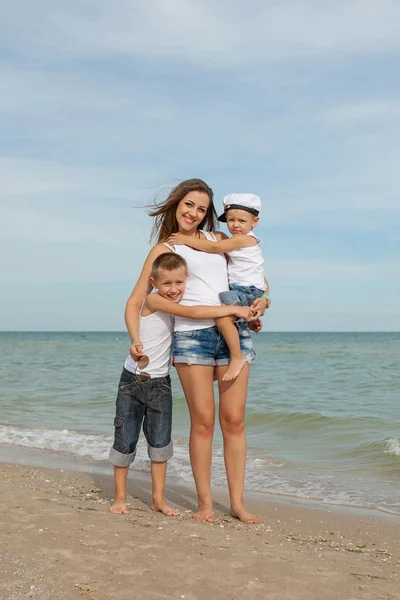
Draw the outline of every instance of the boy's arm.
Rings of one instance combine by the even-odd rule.
[[[153,261],[162,253],[166,252],[166,247],[162,244],[158,244],[153,247],[145,261],[142,271],[136,284],[126,303],[125,312],[125,321],[132,343],[130,352],[133,359],[136,360],[143,354],[143,349],[139,333],[139,315],[140,309],[145,298],[150,292],[152,287],[149,281]]]
[[[248,320],[252,319],[253,312],[250,307],[220,305],[222,306],[185,306],[165,299],[157,293],[151,293],[146,299],[146,305],[151,312],[160,311],[176,316],[193,319],[220,318],[230,316],[234,316]]]
[[[168,241],[170,244],[177,245],[186,245],[197,250],[213,253],[223,253],[246,247],[254,246],[258,243],[253,236],[243,235],[232,236],[231,238],[224,239],[215,242],[201,239],[198,239],[180,234],[173,234]]]

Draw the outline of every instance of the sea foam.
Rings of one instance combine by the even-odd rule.
[[[399,514],[400,506],[395,503],[387,504],[385,493],[365,489],[361,478],[348,478],[347,483],[328,473],[316,475],[289,463],[274,460],[267,456],[263,456],[249,448],[246,475],[246,490],[282,495],[321,501],[325,503],[374,508]],[[81,467],[96,470],[112,472],[112,467],[108,460],[109,451],[113,441],[112,435],[99,434],[95,435],[67,430],[54,430],[39,428],[22,428],[11,425],[0,425],[0,445],[41,450],[52,453],[49,466],[57,467],[68,456]],[[189,484],[193,483],[187,439],[174,439],[174,456],[168,464],[168,476]],[[214,486],[226,485],[226,478],[222,447],[215,444],[213,454],[213,465],[212,480]],[[133,466],[134,470],[149,473],[150,467],[145,440],[141,438],[138,445],[137,453]],[[400,439],[390,437],[386,442],[386,452],[400,456]]]
[[[385,441],[385,447],[384,452],[395,456],[400,456],[400,438],[390,438]]]

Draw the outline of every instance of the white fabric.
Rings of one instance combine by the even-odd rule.
[[[239,205],[261,211],[261,199],[257,196],[253,194],[244,193],[232,193],[224,196],[223,200],[224,210],[228,208],[229,205],[234,204]]]
[[[200,305],[207,306],[219,306],[221,303],[219,297],[219,293],[228,290],[227,264],[224,254],[215,254],[197,251],[185,245],[175,245],[174,252],[181,256],[186,260],[188,267],[188,276],[184,294],[180,304],[188,306]],[[211,327],[215,325],[215,319],[210,319],[196,320],[180,317],[175,317],[175,331],[188,331],[201,329]],[[213,233],[202,231],[207,240],[212,241],[216,241],[216,237]]]
[[[141,341],[143,345],[143,353],[149,357],[149,365],[143,370],[153,378],[166,376],[169,372],[171,364],[172,336],[173,336],[173,319],[170,315],[160,311],[156,311],[150,315],[143,317],[140,313],[140,321],[139,332]],[[140,368],[136,370],[137,364],[129,355],[125,362],[125,369],[133,373],[140,374]]]
[[[246,234],[253,237],[257,240],[257,245],[234,250],[228,253],[229,258],[228,265],[228,276],[229,284],[235,284],[243,286],[254,286],[259,289],[266,290],[266,285],[264,279],[264,269],[263,267],[264,261],[260,247],[261,240],[255,236],[253,232]]]

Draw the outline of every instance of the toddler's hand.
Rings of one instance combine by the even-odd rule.
[[[168,240],[168,243],[172,245],[185,245],[185,238],[187,242],[187,236],[177,233],[175,233],[171,235]]]

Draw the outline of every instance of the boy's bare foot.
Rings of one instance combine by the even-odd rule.
[[[255,515],[246,510],[246,509],[243,505],[238,507],[235,509],[231,508],[230,513],[232,517],[237,519],[246,524],[256,524],[260,523],[260,519]]]
[[[243,356],[240,358],[231,358],[229,366],[222,379],[224,381],[230,381],[236,378],[240,373],[243,367],[245,366],[246,362],[245,358]]]
[[[125,500],[122,500],[114,499],[114,501],[110,508],[109,507],[109,512],[115,513],[118,514],[128,514],[128,509]]]
[[[163,500],[159,502],[154,501],[152,506],[152,510],[156,512],[160,512],[166,516],[176,516],[180,515],[180,511],[176,509],[171,507]]]
[[[205,522],[213,522],[214,520],[214,514],[212,508],[213,507],[205,507],[201,509],[200,509],[195,513],[193,514],[193,518],[198,521]]]

